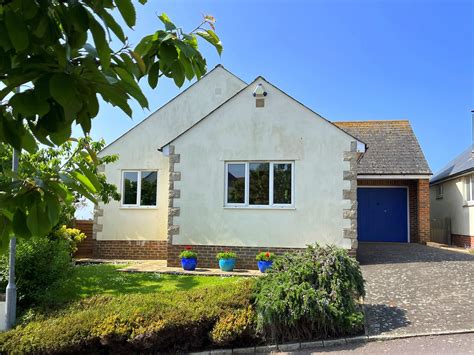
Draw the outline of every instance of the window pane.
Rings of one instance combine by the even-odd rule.
[[[127,205],[136,205],[137,203],[137,191],[138,173],[136,172],[125,172],[124,175],[123,199],[123,203]]]
[[[245,203],[245,164],[228,164],[228,171],[227,182],[228,186],[227,199],[227,203]]]
[[[273,204],[291,204],[291,184],[292,174],[291,170],[293,165],[287,163],[279,164],[275,163],[274,166],[273,191]]]
[[[157,190],[157,171],[141,171],[141,191],[140,206],[156,206]]]
[[[250,163],[249,166],[249,205],[269,205],[269,163]]]

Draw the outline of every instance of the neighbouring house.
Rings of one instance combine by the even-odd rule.
[[[356,254],[358,241],[391,242],[428,242],[430,237],[429,216],[429,179],[431,172],[408,121],[330,122],[261,77],[248,84],[219,65],[205,76],[105,148],[100,154],[119,154],[120,160],[103,168],[108,180],[121,188],[122,200],[96,206],[94,225],[95,257],[131,259],[166,259],[169,266],[179,266],[178,254],[186,246],[191,246],[199,253],[199,265],[205,267],[216,266],[215,253],[227,248],[238,253],[238,267],[255,268],[255,253],[266,250],[279,253],[300,249],[311,243],[334,244]]]
[[[442,242],[455,245],[466,248],[474,248],[474,145],[471,145],[463,152],[443,168],[431,179],[430,186],[430,194],[432,210],[431,215],[433,226],[435,231],[441,234],[436,241]]]

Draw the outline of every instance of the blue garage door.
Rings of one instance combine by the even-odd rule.
[[[358,188],[358,240],[372,242],[408,242],[407,199],[407,189],[403,188]]]

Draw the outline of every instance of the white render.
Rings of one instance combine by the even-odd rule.
[[[121,202],[113,201],[108,204],[100,203],[98,207],[104,213],[96,215],[97,223],[102,226],[102,230],[97,230],[96,240],[167,240],[168,196],[168,174],[169,160],[157,149],[184,131],[247,85],[244,82],[220,66],[218,66],[197,82],[104,149],[99,155],[119,154],[119,158],[117,162],[105,166],[105,173],[109,182],[115,184],[120,188],[123,170],[158,170],[158,181],[157,208],[139,208],[121,207]]]
[[[437,184],[430,186],[431,219],[441,219],[450,218],[451,222],[451,233],[453,234],[474,236],[474,203],[466,201],[466,195],[465,176],[461,176],[453,179],[442,182],[443,188],[443,193],[442,198],[437,196]]]
[[[276,88],[262,78],[258,79],[185,133],[171,142],[180,158],[180,163],[175,165],[175,170],[181,172],[181,180],[174,183],[174,188],[180,190],[182,196],[174,201],[174,207],[180,208],[180,215],[172,220],[179,228],[179,233],[173,236],[173,244],[225,245],[230,246],[260,246],[303,247],[307,244],[317,242],[336,245],[347,249],[351,249],[351,240],[343,237],[343,229],[351,229],[350,220],[343,218],[343,210],[351,208],[350,201],[343,199],[343,190],[351,189],[350,182],[343,179],[344,171],[350,171],[350,163],[344,160],[344,152],[351,151],[351,144],[355,139]],[[295,173],[295,204],[293,208],[228,208],[224,203],[225,161],[294,161]],[[266,92],[264,107],[256,107],[256,100],[252,94],[257,84],[262,84]]]

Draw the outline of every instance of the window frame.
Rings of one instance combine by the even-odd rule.
[[[444,188],[443,183],[442,183],[435,185],[436,187],[436,199],[442,199],[443,197]]]
[[[126,170],[122,170],[121,175],[121,194],[120,207],[127,209],[154,209],[158,208],[158,191],[159,173],[158,169],[128,169]],[[141,205],[141,190],[142,176],[142,172],[156,172],[157,177],[156,190],[156,201],[155,205]],[[125,188],[125,173],[137,173],[138,178],[137,179],[137,204],[124,204]]]
[[[225,161],[224,188],[224,208],[263,209],[295,209],[295,161],[281,160],[283,161],[274,160],[270,161],[264,160],[251,160],[247,161]],[[269,164],[269,205],[253,205],[249,204],[250,188],[250,165],[256,163]],[[291,204],[280,204],[274,203],[274,164],[291,164]],[[229,164],[241,164],[245,165],[245,180],[244,203],[228,203],[228,170]]]
[[[466,202],[470,203],[474,203],[473,184],[473,175],[471,174],[469,175],[467,175],[464,180],[465,186],[464,191],[465,189],[465,196]],[[469,187],[469,195],[471,196],[468,196],[468,185]]]

